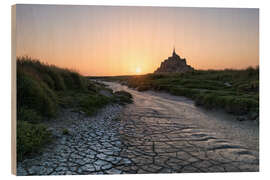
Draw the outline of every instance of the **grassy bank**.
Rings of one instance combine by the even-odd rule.
[[[50,132],[44,124],[44,122],[58,116],[59,109],[64,108],[71,108],[78,111],[82,111],[89,115],[93,115],[101,108],[110,103],[116,103],[123,104],[132,102],[131,98],[128,94],[121,92],[114,93],[103,85],[89,80],[78,73],[71,70],[59,68],[53,65],[48,65],[40,62],[29,57],[18,57],[17,60],[17,156],[19,161],[25,156],[32,153],[39,152],[44,145],[52,140],[52,136]]]
[[[133,76],[108,77],[104,79],[114,81],[118,81],[140,91],[151,90],[163,91],[168,92],[174,95],[183,96],[193,99],[198,106],[203,106],[209,109],[218,108],[224,109],[229,113],[237,115],[247,115],[248,119],[254,119],[258,118],[259,110],[259,68],[248,68],[244,70],[224,70],[220,71],[216,70],[210,70],[206,71],[198,70],[182,74],[152,74]]]

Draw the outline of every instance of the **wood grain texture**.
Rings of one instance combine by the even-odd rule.
[[[11,11],[11,32],[11,43],[12,41],[11,50],[11,69],[12,67],[11,74],[11,96],[11,114],[11,133],[12,131],[11,138],[11,170],[12,174],[16,175],[16,163],[17,165],[16,158],[16,98],[17,100],[16,93],[16,5],[13,5]]]

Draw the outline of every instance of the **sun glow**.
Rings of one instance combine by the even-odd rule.
[[[188,64],[197,69],[238,69],[259,65],[259,9],[217,8],[141,7],[85,6],[25,5],[16,5],[16,51],[16,56],[28,55],[43,62],[65,68],[75,69],[85,76],[110,76],[153,73],[160,65],[162,61],[170,56],[174,46],[179,56],[186,59]]]
[[[142,68],[138,67],[136,69],[136,74],[140,74],[141,73],[141,69]]]

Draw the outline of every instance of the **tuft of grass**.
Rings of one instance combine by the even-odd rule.
[[[26,155],[39,152],[45,144],[50,142],[51,140],[51,134],[43,124],[32,124],[25,121],[18,121],[17,126],[17,156],[18,160],[22,160],[25,156]]]
[[[79,106],[82,111],[86,112],[86,114],[90,116],[91,115],[95,114],[97,111],[99,109],[112,102],[112,99],[103,95],[99,94],[84,94],[79,97]]]
[[[65,128],[62,130],[62,134],[65,135],[69,135],[70,133],[68,129],[66,128]]]
[[[129,92],[123,91],[118,91],[114,93],[116,102],[118,102],[120,104],[128,104],[133,102],[132,96]]]

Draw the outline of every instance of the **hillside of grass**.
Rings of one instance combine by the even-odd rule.
[[[38,60],[33,59],[29,57],[18,57],[17,60],[17,156],[19,161],[25,156],[32,153],[39,152],[44,145],[52,140],[52,136],[51,133],[44,124],[51,119],[57,117],[61,108],[71,108],[76,111],[81,111],[90,116],[96,113],[101,108],[110,103],[116,103],[123,104],[132,102],[130,95],[125,92],[118,92],[114,93],[102,84],[88,80],[87,78],[74,71],[57,67],[53,65],[49,65],[42,63]]]
[[[210,109],[217,108],[225,109],[229,113],[237,115],[247,115],[249,119],[256,119],[259,115],[259,68],[251,68],[251,67],[244,70],[207,70],[209,71],[197,70],[181,74],[152,74],[132,76],[104,77],[102,79],[113,81],[118,81],[126,85],[139,91],[151,90],[164,91],[174,95],[187,97],[193,99],[196,105]]]

